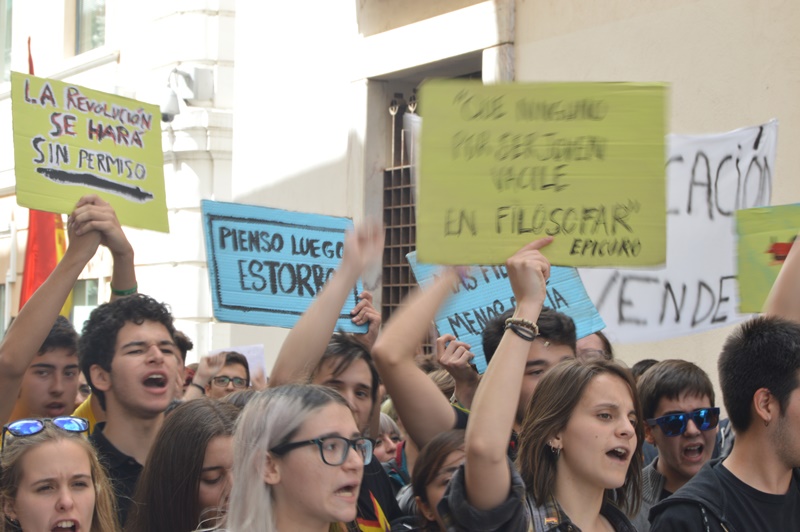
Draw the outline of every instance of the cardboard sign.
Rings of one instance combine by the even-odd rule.
[[[612,341],[621,343],[650,342],[682,336],[736,323],[745,317],[737,312],[737,277],[735,231],[735,212],[739,209],[769,205],[775,166],[778,127],[777,121],[721,134],[701,135],[669,135],[669,156],[667,166],[669,193],[668,228],[668,254],[666,268],[658,270],[608,269],[581,269],[580,274],[588,292],[608,326],[607,334]]]
[[[95,193],[113,205],[120,223],[128,226],[169,232],[164,181],[160,112],[157,106],[63,82],[12,72],[11,77],[12,110],[17,202],[24,207],[59,213],[71,213],[80,196]]]
[[[665,171],[665,126],[666,86],[659,84],[605,83],[557,83],[484,85],[472,81],[444,80],[426,83],[421,87],[422,116],[417,223],[417,251],[422,262],[440,264],[501,264],[526,243],[548,235],[557,237],[548,248],[548,257],[553,264],[573,266],[635,266],[663,264],[666,256]]]
[[[440,310],[436,317],[436,325],[440,335],[451,333],[471,346],[470,350],[475,356],[473,362],[481,373],[486,369],[486,361],[483,353],[481,333],[489,320],[516,306],[515,298],[504,265],[494,266],[473,266],[461,282],[457,289]],[[577,337],[581,338],[603,329],[605,324],[585,291],[577,271],[573,268],[553,266],[546,288],[547,295],[546,306],[570,316],[575,321]],[[420,285],[425,286],[432,283],[441,266],[417,263],[416,253],[412,252],[406,256]]]
[[[800,226],[800,204],[758,208],[736,211],[736,225],[738,237],[738,274],[740,299],[739,306],[740,312],[753,313],[761,312],[767,297],[788,254],[795,242]]]
[[[262,207],[204,200],[201,205],[203,214],[208,266],[215,318],[221,321],[291,328],[308,307],[338,266],[343,255],[345,231],[352,228],[352,221],[346,218],[300,213]],[[350,310],[358,303],[358,294],[362,291],[360,280],[340,314],[336,328],[348,332],[366,333],[368,326],[357,326],[351,322]]]

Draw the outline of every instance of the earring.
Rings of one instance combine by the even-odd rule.
[[[550,342],[546,340],[544,342],[544,347],[548,347],[550,346]]]
[[[769,426],[770,420],[764,420],[764,426],[767,427]]]
[[[548,447],[549,446],[551,451],[555,456],[557,458],[560,456],[561,448],[553,446],[552,443],[548,443]]]

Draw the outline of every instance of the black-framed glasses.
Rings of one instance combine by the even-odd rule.
[[[329,436],[327,437],[319,438],[297,442],[287,443],[274,447],[270,451],[278,455],[282,455],[292,450],[306,446],[315,445],[319,448],[320,454],[324,463],[331,466],[338,466],[344,463],[347,459],[348,453],[351,448],[357,452],[363,459],[364,465],[368,465],[372,461],[374,443],[371,439],[362,437],[353,439],[352,440],[341,436]]]
[[[227,387],[229,383],[233,383],[234,388],[241,389],[246,388],[248,383],[246,379],[239,377],[217,376],[212,379],[213,384],[219,387]]]
[[[69,416],[60,416],[55,418],[31,418],[18,420],[7,424],[3,427],[2,440],[2,445],[5,449],[5,444],[6,434],[9,433],[15,437],[22,437],[35,435],[43,431],[47,422],[60,429],[68,432],[81,433],[89,431],[89,422],[84,418]]]
[[[697,409],[691,412],[673,413],[653,419],[646,419],[648,425],[653,426],[658,425],[666,436],[673,437],[682,435],[686,431],[690,418],[699,430],[704,431],[710,430],[717,427],[719,421],[720,409],[717,407]]]

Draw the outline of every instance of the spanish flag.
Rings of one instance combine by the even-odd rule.
[[[66,241],[63,222],[60,214],[30,210],[24,266],[19,308],[21,309],[28,300],[54,270],[57,263],[63,256],[66,249]],[[72,295],[71,292],[59,314],[69,319],[72,306]],[[32,76],[34,72],[29,36],[28,41],[28,52],[29,72]]]
[[[52,272],[58,262],[63,256],[66,249],[66,241],[63,222],[60,214],[30,210],[27,240],[20,298],[20,309]],[[62,308],[61,313],[64,317],[69,318],[72,306],[72,296],[70,295]]]

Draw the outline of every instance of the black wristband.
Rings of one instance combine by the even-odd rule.
[[[509,329],[515,333],[516,335],[525,340],[530,342],[534,341],[537,335],[533,330],[527,328],[514,323],[509,323],[505,325],[505,329]]]
[[[206,393],[205,388],[202,386],[194,382],[191,382],[190,385],[193,386],[197,387],[202,393],[204,396]]]

